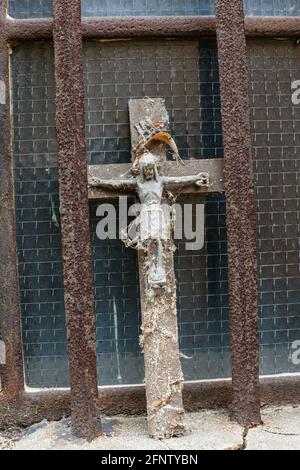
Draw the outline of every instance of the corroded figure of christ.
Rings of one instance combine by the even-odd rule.
[[[164,203],[163,205],[164,194],[170,187],[177,188],[177,192],[180,192],[180,188],[188,185],[195,184],[199,186],[207,186],[209,182],[209,176],[206,172],[191,176],[173,177],[163,176],[159,174],[157,163],[157,159],[150,151],[145,150],[143,154],[139,159],[139,176],[134,178],[110,180],[105,180],[97,178],[89,178],[89,185],[118,191],[131,189],[137,192],[141,205],[140,213],[133,223],[128,227],[126,244],[151,253],[151,258],[148,264],[147,282],[150,293],[154,289],[165,286],[167,282],[167,275],[164,260],[164,250],[173,246],[172,239],[170,217],[169,218],[170,211],[166,210]],[[131,237],[132,228],[134,227],[135,236]]]

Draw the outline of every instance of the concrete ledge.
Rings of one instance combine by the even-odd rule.
[[[122,450],[156,450],[160,451],[189,450],[237,450],[243,448],[243,428],[236,423],[232,423],[224,410],[218,411],[203,411],[186,415],[184,423],[187,429],[186,434],[181,437],[164,440],[154,440],[148,436],[146,416],[126,418],[120,416],[115,419],[107,418],[103,420],[104,435],[89,443],[70,434],[70,422],[68,418],[58,422],[50,422],[44,421],[27,429],[19,435],[19,440],[14,442],[15,436],[12,441],[6,437],[2,437],[2,447],[14,450],[103,450],[107,451]],[[98,460],[101,464],[101,454]],[[1,434],[0,436],[0,449],[1,447]]]
[[[0,429],[6,429],[12,426],[29,426],[43,420],[58,420],[70,414],[70,394],[68,390],[52,390],[50,391],[27,393],[21,395],[18,402],[10,403],[0,393]],[[230,408],[231,399],[231,381],[219,381],[188,383],[184,384],[184,405],[187,412],[192,412],[202,409]],[[145,390],[143,386],[131,387],[99,388],[99,411],[103,414],[110,416],[121,414],[130,416],[143,414],[146,410]],[[278,376],[270,378],[262,378],[260,382],[260,388],[262,405],[271,405],[300,404],[300,376]]]
[[[263,425],[254,429],[250,429],[246,438],[245,445],[247,450],[300,450],[300,408],[296,406],[278,406],[262,410]]]

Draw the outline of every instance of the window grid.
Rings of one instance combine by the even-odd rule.
[[[167,16],[171,15],[176,16],[215,15],[215,0],[82,0],[82,8],[83,16]],[[244,0],[245,10],[245,14],[251,16],[300,16],[300,5],[299,0]],[[15,18],[46,17],[52,16],[52,0],[10,0],[9,5],[9,15]]]

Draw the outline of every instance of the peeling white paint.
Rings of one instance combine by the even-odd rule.
[[[0,80],[0,103],[1,105],[5,105],[6,103],[6,86],[4,81],[2,80]]]
[[[6,363],[6,347],[4,341],[0,340],[0,363],[1,365],[5,365]]]

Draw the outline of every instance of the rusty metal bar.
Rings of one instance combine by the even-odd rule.
[[[215,32],[215,17],[104,17],[100,18],[95,17],[91,18],[82,18],[82,34],[85,39],[102,38],[125,38],[148,37],[190,36],[197,34],[209,35]],[[6,24],[7,35],[11,39],[48,39],[52,37],[53,19],[37,19],[35,20],[8,20]]]
[[[287,37],[294,37],[299,38],[300,34],[300,17],[265,17],[245,17],[245,32],[246,36],[253,37],[275,37],[280,38]]]
[[[0,430],[5,430],[12,426],[29,426],[45,419],[51,421],[58,420],[70,414],[70,392],[66,390],[54,390],[41,392],[24,393],[18,414],[13,414],[10,406],[0,397]],[[230,406],[232,398],[231,380],[218,380],[218,381],[191,383],[184,383],[183,390],[184,407],[187,412],[192,412],[204,409],[211,409]],[[146,413],[146,402],[145,385],[131,387],[105,387],[99,389],[99,407],[101,412],[107,416],[120,415],[137,415]],[[292,376],[262,377],[260,385],[262,403],[269,406],[286,405],[299,405],[300,401],[300,377],[296,375]]]
[[[244,425],[260,423],[259,374],[258,290],[258,272],[256,252],[256,210],[251,151],[249,85],[244,24],[243,0],[216,0],[217,22],[217,33],[221,94],[221,103],[224,151],[224,171],[227,212],[227,225],[229,269],[230,326],[231,332],[233,397],[232,402],[232,413],[234,418]]]
[[[59,178],[64,276],[65,304],[67,324],[70,382],[71,388],[72,431],[74,435],[91,440],[101,433],[101,425],[98,408],[97,372],[96,367],[96,335],[94,305],[92,256],[89,214],[87,176],[87,157],[85,135],[83,68],[83,60],[81,26],[81,0],[55,0],[54,5],[54,38],[56,93],[56,119],[59,150]]]
[[[9,52],[8,45],[2,33],[2,26],[6,16],[7,6],[7,0],[0,0],[0,176],[0,282],[0,336],[1,346],[0,369],[1,374],[0,387],[10,405],[17,411],[20,393],[24,390],[23,361],[20,306],[20,300],[16,240],[13,177],[13,171],[11,137],[10,83],[9,78]]]
[[[96,17],[82,19],[82,34],[84,39],[108,39],[148,37],[180,37],[213,36],[216,34],[216,18],[212,16],[185,17],[104,17],[100,18]],[[245,28],[246,36],[271,37],[300,37],[300,17],[245,17]],[[40,19],[18,20],[7,19],[5,23],[5,34],[8,39],[12,40],[51,39],[53,32],[53,19],[49,18],[47,19]]]

